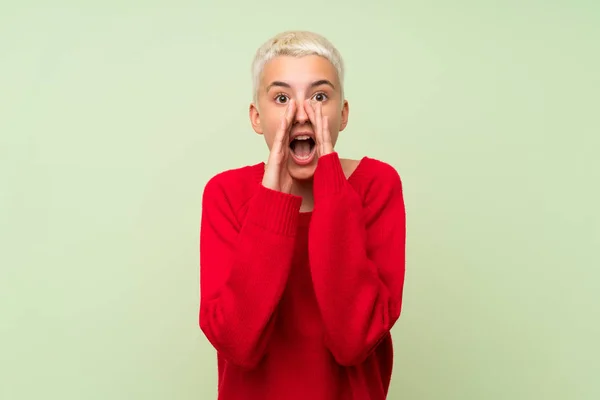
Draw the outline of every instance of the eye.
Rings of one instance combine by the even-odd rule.
[[[327,95],[325,93],[319,92],[313,96],[313,99],[318,102],[322,102],[326,100],[327,99]]]
[[[288,98],[288,96],[280,93],[281,94],[277,94],[275,98],[275,102],[279,104],[284,104],[287,102]]]

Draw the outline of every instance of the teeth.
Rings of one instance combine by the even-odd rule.
[[[306,140],[310,139],[310,136],[306,135],[301,135],[294,138],[296,140]]]

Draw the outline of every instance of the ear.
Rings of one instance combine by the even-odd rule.
[[[254,131],[258,134],[263,134],[263,130],[261,125],[260,116],[257,105],[253,103],[251,103],[249,107],[249,116],[252,127]]]
[[[340,128],[339,129],[340,132],[344,130],[346,127],[348,123],[349,109],[349,105],[347,100],[344,100],[341,112]]]

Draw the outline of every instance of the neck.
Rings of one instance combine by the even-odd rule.
[[[313,194],[313,183],[312,179],[310,180],[302,181],[294,180],[292,187],[292,194],[298,196],[302,197],[301,212],[309,212],[313,210],[314,203]]]

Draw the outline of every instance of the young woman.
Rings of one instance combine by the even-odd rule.
[[[219,399],[280,400],[377,400],[386,398],[392,372],[393,354],[390,330],[400,316],[405,272],[405,210],[401,180],[396,170],[386,163],[366,156],[359,160],[344,159],[334,150],[339,134],[347,125],[349,112],[343,89],[343,62],[338,52],[328,40],[312,32],[296,31],[278,34],[259,49],[253,64],[254,98],[249,110],[251,124],[255,132],[264,136],[269,152],[268,161],[225,171],[213,177],[206,185],[203,196],[200,249],[201,286],[200,327],[218,353]]]

